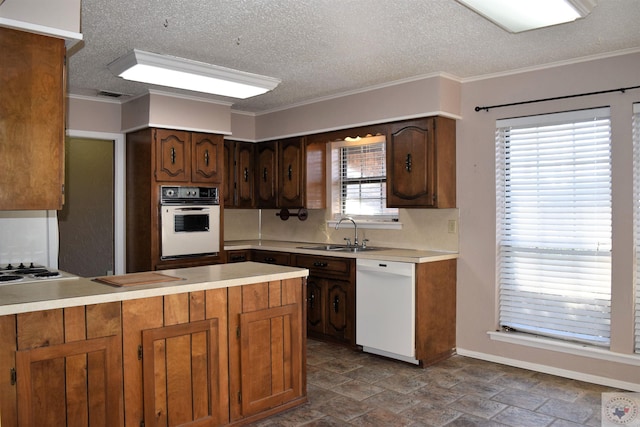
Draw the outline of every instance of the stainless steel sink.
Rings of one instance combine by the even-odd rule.
[[[358,247],[344,245],[330,244],[324,245],[301,246],[297,248],[304,249],[326,251],[352,252],[363,252],[368,251],[379,250],[383,248],[371,247],[362,247],[358,246]]]

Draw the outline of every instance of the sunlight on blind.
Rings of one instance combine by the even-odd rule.
[[[635,314],[635,352],[640,354],[640,102],[633,105],[633,162],[634,170],[634,228],[636,253]]]
[[[381,218],[397,216],[397,209],[390,209],[386,207],[386,143],[383,141],[366,144],[343,145],[340,149],[340,213],[344,216],[374,216]]]
[[[605,346],[609,345],[610,331],[611,246],[611,170],[609,109],[605,108],[497,121],[496,139],[498,279],[500,288],[500,324],[519,331]]]

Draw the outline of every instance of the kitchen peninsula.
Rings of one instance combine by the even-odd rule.
[[[119,287],[84,279],[0,286],[0,368],[11,371],[0,376],[0,424],[4,426],[31,425],[100,425],[111,426],[170,425],[243,425],[306,402],[305,289],[307,269],[247,262],[234,264],[205,266],[146,273],[146,283]]]

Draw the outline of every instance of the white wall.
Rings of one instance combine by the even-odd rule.
[[[543,366],[556,373],[567,374],[574,372],[592,380],[607,378],[640,388],[640,357],[632,357],[633,339],[633,255],[632,130],[631,125],[632,103],[640,101],[640,90],[554,101],[476,112],[475,107],[598,91],[638,85],[639,52],[628,55],[463,83],[461,118],[457,126],[457,191],[460,214],[460,257],[458,263],[458,305],[457,344],[460,351],[495,359],[502,358],[535,367]],[[578,355],[492,340],[487,332],[497,329],[497,305],[495,237],[495,123],[497,119],[603,106],[611,106],[612,121],[613,205],[612,351],[601,354],[602,359],[586,356],[588,351],[578,351]],[[617,363],[606,360],[618,358]]]
[[[53,268],[58,268],[58,251],[59,243],[56,211],[0,211],[0,268],[4,268],[7,264],[11,263],[15,266],[21,262],[31,262]]]

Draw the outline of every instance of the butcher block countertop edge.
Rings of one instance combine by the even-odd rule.
[[[96,282],[90,278],[81,278],[69,280],[57,280],[0,286],[0,315],[4,315],[120,301],[198,291],[246,285],[271,281],[307,277],[309,273],[307,269],[251,262],[223,264],[158,271],[164,275],[176,277],[181,280],[121,287]]]

